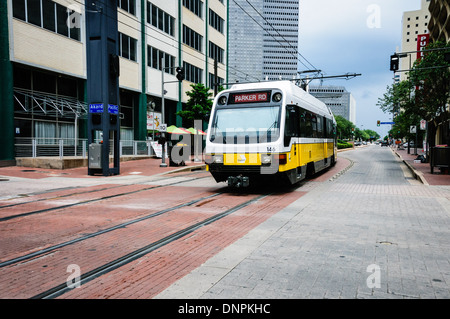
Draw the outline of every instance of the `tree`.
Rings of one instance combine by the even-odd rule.
[[[380,134],[375,131],[369,129],[365,129],[367,130],[364,130],[370,137],[371,140],[376,140],[380,138]]]
[[[194,127],[194,120],[200,120],[209,121],[210,114],[213,103],[211,97],[214,93],[211,93],[209,88],[205,87],[203,84],[199,83],[200,84],[191,84],[192,90],[185,93],[188,95],[189,99],[186,104],[186,106],[183,110],[176,113],[176,115],[182,117],[184,121],[184,125],[188,127]]]
[[[410,134],[410,125],[417,125],[421,119],[419,115],[415,114],[411,114],[408,112],[401,112],[395,119],[395,124],[389,132],[393,138],[397,139],[401,139],[405,138],[407,140],[415,140],[417,134]],[[421,140],[423,139],[423,132],[419,130],[418,133],[418,139]]]
[[[450,63],[445,60],[444,53],[450,49],[450,45],[443,42],[436,42],[427,46],[425,56],[421,59],[415,62],[413,67],[409,74],[409,79],[387,87],[387,91],[378,101],[377,105],[386,113],[392,113],[396,116],[395,120],[396,124],[391,132],[393,137],[403,138],[404,137],[410,138],[409,133],[409,127],[412,125],[418,125],[421,119],[425,119],[430,124],[428,137],[434,136],[436,127],[441,123],[448,121],[449,115],[447,109],[450,98]],[[435,141],[429,140],[432,146]]]
[[[355,125],[351,122],[343,117],[339,115],[335,116],[335,117],[337,124],[337,129],[338,137],[341,139],[351,139],[353,135],[353,130],[351,129],[355,129]]]
[[[416,88],[414,92],[414,100],[410,112],[419,115],[424,119],[428,121],[443,122],[448,120],[447,104],[450,100],[450,70],[449,72],[450,63],[445,60],[444,54],[445,50],[441,50],[445,48],[450,49],[450,45],[443,42],[438,42],[427,45],[427,50],[439,49],[439,50],[427,52],[421,60],[415,62],[413,70],[410,74],[410,82]]]
[[[392,84],[392,85],[387,87],[387,91],[382,98],[379,98],[377,104],[383,112],[388,113],[395,113],[399,112],[403,109],[410,109],[413,102],[411,98],[411,94],[413,87],[411,81],[407,80],[401,82]]]

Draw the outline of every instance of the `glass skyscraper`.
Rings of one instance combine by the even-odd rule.
[[[264,80],[293,79],[297,74],[298,60],[299,0],[230,0],[229,12],[229,82],[252,82]]]

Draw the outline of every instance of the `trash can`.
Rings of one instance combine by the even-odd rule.
[[[441,169],[443,168],[448,169],[450,168],[450,147],[446,146],[438,146],[436,147],[432,147],[430,152],[431,158],[430,162],[431,168],[431,172],[433,175],[434,171],[434,168],[437,167]]]

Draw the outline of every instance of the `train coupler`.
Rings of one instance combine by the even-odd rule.
[[[240,176],[234,177],[235,176],[231,176],[229,177],[228,178],[228,185],[229,187],[240,188],[248,187],[249,185],[249,177]]]

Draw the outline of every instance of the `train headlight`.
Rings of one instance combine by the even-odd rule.
[[[223,155],[205,155],[205,163],[210,164],[223,164]]]
[[[272,155],[262,155],[261,158],[261,163],[264,165],[270,165],[272,162]]]
[[[282,94],[280,93],[275,93],[273,96],[273,101],[276,102],[280,102],[282,99]]]
[[[223,156],[224,155],[214,155],[213,157],[214,163],[218,164],[222,164],[224,163]]]
[[[220,105],[226,105],[227,101],[227,97],[225,96],[221,96],[223,97],[220,97],[218,101]]]

